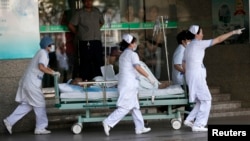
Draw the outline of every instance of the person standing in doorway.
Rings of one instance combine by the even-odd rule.
[[[206,127],[210,112],[212,98],[206,80],[206,69],[203,63],[203,60],[205,55],[205,51],[206,49],[222,42],[230,37],[234,35],[241,34],[242,34],[242,30],[244,30],[244,28],[235,30],[232,31],[221,35],[213,39],[203,40],[203,32],[202,28],[198,25],[192,25],[189,29],[189,33],[192,37],[192,41],[187,45],[184,54],[183,65],[187,84],[189,89],[189,102],[194,103],[196,103],[195,104],[192,110],[189,114],[184,122],[184,123],[192,125],[192,131],[197,132],[205,132],[209,130]]]
[[[155,81],[154,80],[140,65],[140,60],[138,55],[135,51],[137,47],[136,38],[134,37],[130,34],[124,34],[122,38],[123,39],[121,43],[120,44],[120,48],[122,52],[122,53],[119,58],[119,62],[118,89],[119,97],[117,101],[117,109],[113,112],[105,119],[104,118],[103,124],[104,130],[106,135],[109,136],[110,127],[111,128],[112,128],[126,115],[131,111],[131,112],[135,126],[135,132],[136,134],[140,134],[149,132],[152,128],[146,128],[144,125],[144,121],[140,109],[138,97],[139,81],[139,73],[146,77],[151,84],[153,85]]]
[[[68,81],[69,65],[69,61],[66,51],[66,47],[65,43],[61,41],[60,43],[59,41],[59,45],[57,50],[56,51],[56,56],[58,64],[58,69],[61,75],[62,75],[60,79],[59,83],[66,83]]]
[[[46,112],[46,104],[44,96],[41,89],[42,85],[42,81],[44,73],[46,73],[52,75],[56,75],[60,76],[60,73],[53,70],[48,67],[47,67],[49,60],[49,55],[48,57],[49,52],[54,52],[55,48],[53,40],[50,37],[46,36],[41,39],[40,44],[41,49],[38,51],[31,61],[28,67],[23,76],[19,82],[19,86],[17,92],[15,100],[19,103],[18,107],[15,109],[13,113],[3,120],[5,126],[9,133],[12,134],[12,128],[17,121],[18,121],[27,114],[33,109],[35,113],[36,117],[36,122],[34,134],[48,134],[52,132],[46,129],[48,125],[48,120]]]
[[[139,18],[137,17],[136,17],[134,9],[135,9],[133,5],[129,5],[125,12],[125,15],[121,18],[121,22],[126,22],[124,23],[131,22],[133,23],[134,22],[139,22]]]
[[[80,66],[79,70],[80,76],[84,81],[92,80],[95,76],[100,76],[101,74],[102,76],[100,67],[104,65],[104,60],[103,49],[101,39],[101,32],[100,28],[102,27],[104,23],[104,19],[103,15],[98,8],[94,7],[93,4],[93,0],[82,0],[83,4],[83,8],[76,12],[71,19],[68,25],[70,31],[71,31],[76,34],[79,40],[79,46],[78,44],[79,50],[80,62]]]

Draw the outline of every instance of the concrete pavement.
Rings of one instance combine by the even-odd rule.
[[[119,123],[115,127],[111,129],[109,138],[106,136],[103,130],[102,123],[87,123],[83,125],[82,133],[76,135],[72,133],[70,129],[52,129],[52,133],[47,135],[33,135],[33,131],[27,132],[22,132],[14,133],[10,136],[8,133],[0,134],[0,141],[207,141],[207,132],[191,132],[191,128],[183,126],[178,130],[174,130],[171,125],[169,120],[153,120],[149,121],[149,125],[152,129],[150,133],[139,135],[135,134],[134,126],[132,121],[123,121]],[[241,116],[239,117],[232,117],[214,118],[210,118],[208,124],[226,124],[224,125],[231,124],[245,124],[250,125],[250,116]]]

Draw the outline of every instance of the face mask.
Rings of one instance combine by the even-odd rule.
[[[55,45],[51,45],[50,50],[50,52],[54,52],[55,50]]]
[[[184,43],[185,48],[190,42],[191,41],[186,41],[188,42]]]
[[[137,51],[136,50],[138,46],[136,43],[133,49],[133,51]]]

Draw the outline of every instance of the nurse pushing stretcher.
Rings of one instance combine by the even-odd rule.
[[[17,92],[15,100],[19,103],[18,107],[15,109],[13,113],[3,120],[5,126],[9,133],[12,134],[12,128],[15,124],[18,121],[32,110],[34,110],[36,117],[36,126],[34,132],[34,134],[48,134],[52,132],[46,129],[48,125],[48,120],[46,112],[46,105],[44,95],[41,88],[42,84],[42,80],[44,73],[45,73],[56,76],[60,77],[60,73],[53,70],[48,67],[49,58],[47,53],[55,51],[54,41],[50,38],[51,37],[46,36],[41,39],[40,44],[40,49],[33,58],[23,76],[19,82],[19,86]]]
[[[148,75],[146,71],[141,68],[138,54],[135,51],[137,47],[136,38],[129,34],[124,34],[122,39],[123,39],[121,43],[120,42],[121,51],[123,51],[120,57],[119,58],[119,70],[118,87],[119,97],[116,104],[117,108],[117,109],[110,114],[107,118],[103,120],[103,125],[105,134],[109,137],[109,132],[111,128],[112,128],[124,117],[131,111],[133,119],[135,126],[135,133],[138,134],[146,133],[150,131],[151,129],[144,126],[144,122],[140,108],[138,98],[138,87],[139,89],[138,73],[142,74],[143,75],[147,78],[148,78],[151,83],[154,84],[154,79]]]

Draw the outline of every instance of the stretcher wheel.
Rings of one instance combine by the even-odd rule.
[[[174,119],[170,119],[170,120],[171,125],[173,121],[177,119],[172,118]]]
[[[71,129],[74,134],[78,134],[81,133],[82,129],[82,124],[80,123],[74,123],[76,124],[72,125]]]
[[[171,124],[173,129],[177,129],[176,130],[181,128],[181,121],[180,121],[177,119],[171,119]]]

